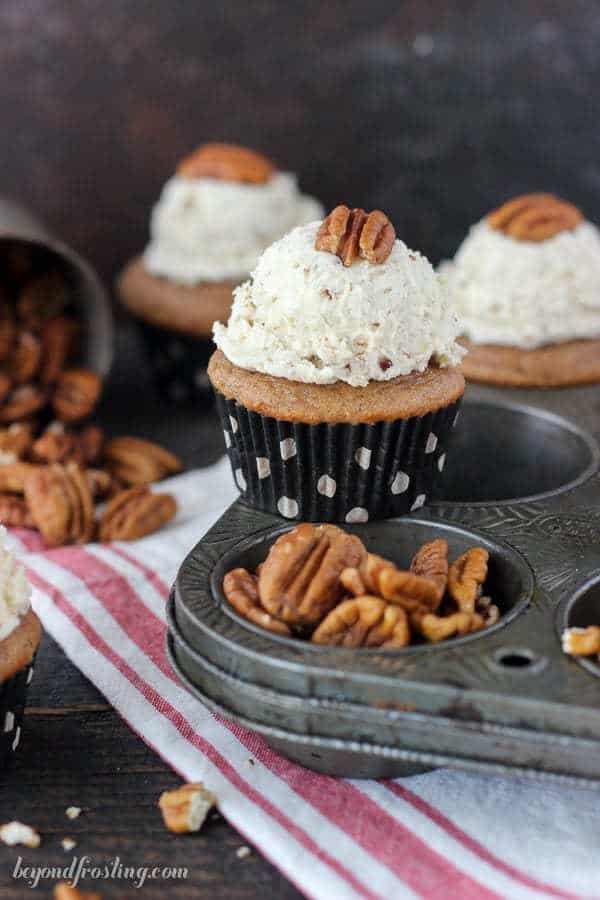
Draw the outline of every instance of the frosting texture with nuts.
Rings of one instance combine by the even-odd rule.
[[[584,221],[573,230],[563,231],[548,239],[538,242],[516,240],[491,227],[484,219],[474,226],[459,249],[453,261],[442,265],[440,272],[464,325],[463,334],[475,343],[504,345],[527,349],[572,340],[600,337],[600,233],[594,225]]]
[[[257,184],[225,180],[209,177],[191,178],[175,175],[166,183],[161,196],[151,215],[151,240],[144,254],[144,266],[153,274],[184,285],[193,285],[203,281],[235,280],[247,277],[265,248],[295,226],[309,222],[322,215],[322,208],[317,200],[299,192],[295,175],[276,171],[265,183]]]
[[[301,382],[327,384],[342,380],[355,387],[425,370],[430,363],[445,366],[459,364],[463,353],[456,340],[461,327],[445,296],[436,274],[427,260],[396,239],[388,257],[377,266],[360,257],[347,267],[336,255],[315,249],[315,241],[321,222],[313,222],[292,231],[264,252],[249,281],[237,288],[228,325],[215,324],[215,341],[230,361],[240,367]]]
[[[8,550],[5,543],[6,531],[4,527],[0,525],[0,640],[6,638],[19,624],[21,619],[28,611],[30,607],[31,588],[23,569],[16,561],[13,554]]]

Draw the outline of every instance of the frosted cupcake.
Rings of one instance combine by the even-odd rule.
[[[211,340],[213,322],[227,320],[234,287],[247,278],[264,249],[295,226],[313,220],[323,213],[316,200],[299,192],[295,175],[279,171],[266,157],[246,148],[225,144],[206,144],[181,162],[174,176],[168,180],[152,213],[150,227],[151,239],[143,254],[130,262],[119,277],[117,287],[121,300],[141,324],[158,384],[174,401],[185,401],[208,392],[206,364],[213,348]]]
[[[600,231],[585,219],[577,208],[549,194],[531,194],[509,201],[473,227],[452,262],[441,267],[442,274],[463,323],[465,342],[470,352],[462,364],[466,379],[500,385],[547,388],[600,381]]]
[[[24,572],[5,545],[6,530],[0,525],[0,766],[4,765],[11,753],[17,749],[20,741],[23,714],[28,686],[33,672],[33,662],[42,634],[40,622],[30,607],[31,589]]]
[[[294,519],[355,522],[401,514],[422,507],[444,465],[449,437],[464,389],[464,380],[457,367],[464,353],[455,340],[461,327],[428,260],[396,239],[393,227],[382,211],[367,213],[339,206],[325,219],[295,229],[263,253],[249,281],[237,288],[229,324],[216,324],[214,334],[218,348],[207,369],[217,396],[234,477],[241,493],[252,505]]]

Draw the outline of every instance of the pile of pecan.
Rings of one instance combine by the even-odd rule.
[[[0,431],[0,522],[7,526],[35,528],[41,533],[48,546],[54,547],[70,543],[85,543],[98,538],[103,541],[137,539],[155,531],[172,519],[176,512],[176,501],[171,495],[150,492],[149,484],[181,471],[179,458],[154,443],[134,437],[119,437],[106,441],[101,429],[93,424],[73,429],[60,422],[53,422],[38,434],[32,423],[14,423]],[[107,501],[98,518],[95,505]]]
[[[254,574],[240,567],[227,573],[223,582],[223,592],[233,608],[250,622],[276,634],[308,639],[317,644],[351,647],[402,648],[413,642],[435,642],[481,630],[495,623],[500,615],[499,609],[484,592],[489,554],[483,547],[472,547],[449,565],[447,541],[440,539],[424,544],[414,556],[408,569],[400,569],[394,563],[368,551],[360,539],[333,525],[314,526],[305,522],[278,538]]]

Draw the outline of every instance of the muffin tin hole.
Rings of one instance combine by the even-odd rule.
[[[567,420],[541,409],[513,404],[481,402],[467,402],[462,407],[444,470],[434,492],[434,502],[479,504],[533,500],[571,489],[591,476],[599,468],[600,450],[592,437]]]
[[[600,576],[581,587],[569,601],[559,624],[559,629],[562,634],[563,628],[574,627],[584,628],[591,625],[600,625]],[[595,676],[600,676],[600,660],[596,657],[570,657]]]
[[[437,521],[404,518],[347,527],[362,539],[368,550],[379,554],[401,566],[406,566],[414,554],[425,543],[441,537],[448,541],[449,559],[455,559],[472,546],[483,546],[490,552],[490,560],[486,591],[501,610],[500,621],[483,631],[433,644],[414,644],[401,650],[359,649],[353,652],[368,653],[401,653],[430,652],[480,639],[502,627],[522,611],[531,597],[534,586],[534,576],[526,560],[510,546],[460,527]],[[267,640],[316,653],[347,652],[344,648],[323,647],[293,638],[281,637],[261,629],[242,618],[234,611],[223,595],[222,586],[224,575],[233,568],[242,567],[252,571],[265,559],[271,546],[280,535],[292,527],[288,525],[267,530],[234,546],[217,563],[211,575],[211,588],[214,600],[227,615],[243,626]]]
[[[545,659],[539,656],[528,648],[502,648],[493,655],[493,661],[496,668],[517,672],[530,673],[534,671],[540,671],[545,665]]]

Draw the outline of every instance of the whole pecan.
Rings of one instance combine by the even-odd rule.
[[[343,204],[335,208],[323,221],[318,231],[314,249],[326,251],[338,256],[344,266],[348,267],[359,257],[375,264],[382,263],[390,255],[396,237],[394,227],[386,215],[378,209],[368,214],[360,208],[350,209]]]
[[[274,633],[287,636],[291,634],[289,627],[283,622],[270,615],[261,605],[258,590],[258,578],[243,568],[238,568],[226,573],[223,582],[223,591],[231,606],[242,616],[254,624]]]
[[[47,544],[51,547],[62,546],[70,541],[73,515],[73,502],[72,493],[67,483],[67,477],[63,467],[59,465],[33,467],[25,481],[25,499],[34,522]]]
[[[313,625],[320,621],[342,597],[344,589],[340,581],[341,572],[348,567],[358,567],[366,554],[364,546],[358,537],[346,533],[334,526],[316,526],[303,524],[277,538],[262,566],[259,577],[259,591],[261,603],[271,615],[288,623],[300,625]]]
[[[87,369],[71,369],[63,371],[58,380],[52,398],[52,404],[55,414],[63,421],[69,423],[76,422],[88,417],[93,412],[101,394],[102,386],[101,378],[94,372]]]
[[[25,501],[22,497],[18,497],[10,494],[0,494],[0,523],[7,527],[17,527],[34,528],[35,524]]]
[[[540,242],[550,238],[561,232],[575,229],[583,220],[583,215],[575,206],[551,194],[533,193],[514,198],[489,214],[487,220],[490,227],[518,240],[536,242]]]
[[[461,611],[472,614],[475,610],[476,602],[482,593],[482,587],[487,577],[489,552],[481,547],[473,547],[460,556],[450,567],[448,573],[448,592]]]
[[[108,503],[100,521],[99,533],[101,541],[135,540],[158,530],[175,516],[177,509],[177,504],[174,497],[168,494],[153,494],[147,485],[139,485],[120,492]]]
[[[52,384],[57,381],[64,369],[72,351],[78,329],[78,323],[73,319],[66,316],[57,316],[47,321],[44,325],[41,332],[42,360],[39,376],[42,384],[47,385]]]
[[[366,595],[343,601],[330,611],[312,635],[312,642],[319,644],[352,647],[373,647],[396,648],[407,646],[410,641],[410,629],[405,611],[400,607],[390,604],[375,596]]]
[[[435,643],[458,635],[462,636],[482,629],[485,625],[483,618],[479,614],[460,611],[446,616],[439,616],[430,612],[421,610],[411,613],[410,623],[427,640]]]
[[[182,160],[177,169],[177,174],[182,177],[191,179],[207,177],[225,180],[260,184],[269,180],[275,171],[273,163],[262,155],[250,149],[235,145],[223,143],[208,143],[203,145],[190,155]]]
[[[443,539],[438,539],[423,545],[414,556],[410,568],[411,572],[428,579],[436,585],[437,595],[431,608],[434,612],[439,606],[446,591],[448,575],[448,543]]]
[[[29,418],[39,412],[45,405],[47,401],[46,391],[34,384],[26,384],[15,387],[4,400],[0,409],[0,422],[10,423]]]
[[[5,428],[0,430],[0,453],[13,454],[16,459],[20,459],[26,455],[31,449],[33,441],[33,427],[28,423],[15,423]]]
[[[22,289],[17,301],[17,313],[22,322],[29,328],[38,329],[49,319],[60,314],[67,304],[69,298],[68,287],[64,277],[56,270],[43,273],[28,280]]]
[[[42,346],[38,337],[25,329],[18,333],[9,362],[10,373],[15,383],[22,384],[31,381],[37,374],[40,367],[42,356]]]
[[[113,475],[125,484],[132,485],[145,484],[163,479],[180,471],[182,467],[181,461],[177,457],[155,443],[135,437],[123,436],[108,441],[104,448],[104,459],[107,467]]]
[[[26,462],[17,461],[0,465],[0,492],[7,492],[20,494],[24,492],[26,480],[36,467]]]

